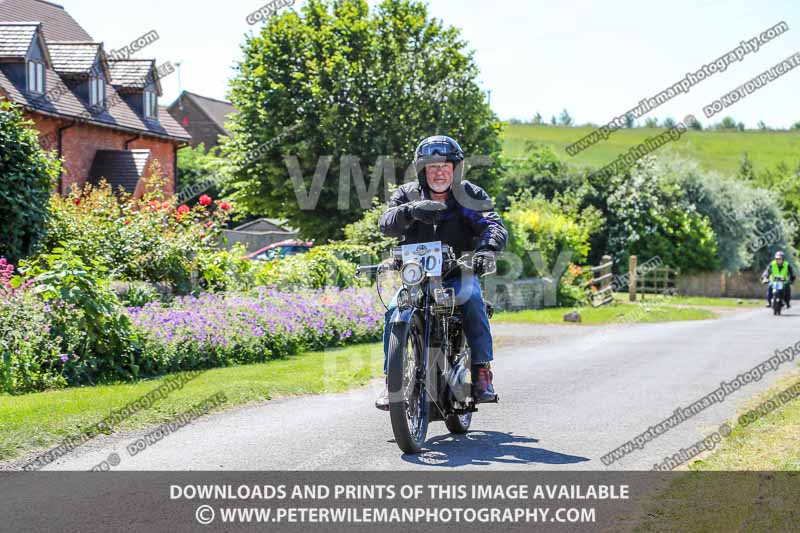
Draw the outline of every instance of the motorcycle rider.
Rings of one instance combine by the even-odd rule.
[[[785,260],[783,251],[778,251],[775,255],[775,259],[768,265],[762,274],[762,281],[767,282],[773,281],[775,277],[780,276],[784,281],[784,295],[787,308],[791,308],[791,294],[790,283],[794,282],[796,277],[790,264]],[[772,307],[773,289],[770,283],[767,293],[767,307]]]
[[[464,253],[474,251],[473,262],[474,275],[468,272],[462,276],[444,280],[444,286],[455,288],[456,304],[460,306],[464,332],[471,350],[472,380],[477,403],[494,401],[496,395],[492,380],[491,362],[493,358],[492,337],[485,304],[478,279],[483,273],[494,271],[495,253],[502,251],[507,241],[508,234],[487,193],[481,188],[463,179],[464,152],[456,141],[446,136],[433,136],[422,141],[415,150],[414,163],[418,181],[404,184],[393,194],[379,222],[380,229],[385,235],[400,238],[402,245],[438,241],[453,248],[457,257]],[[391,318],[397,307],[395,298],[386,313],[384,335],[384,372],[386,375]],[[388,381],[387,385],[375,404],[379,410],[389,410]]]

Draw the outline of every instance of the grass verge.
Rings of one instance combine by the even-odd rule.
[[[208,370],[176,391],[121,423],[115,430],[126,430],[144,428],[166,422],[217,392],[223,391],[228,399],[226,407],[296,395],[337,392],[363,385],[373,378],[382,375],[383,356],[381,343],[372,343],[323,352],[305,353],[282,360],[276,360],[265,363]],[[74,388],[18,396],[0,395],[0,460],[8,460],[32,450],[50,447],[100,421],[110,413],[143,396],[160,385],[165,377],[133,383]]]
[[[744,307],[751,308],[760,307],[764,305],[766,301],[751,299],[702,297],[680,296],[654,295],[648,294],[643,297],[639,295],[638,303],[655,304],[663,304],[687,306],[720,307]],[[628,293],[614,293],[615,298],[624,303],[630,303],[628,297]]]
[[[686,308],[661,305],[641,304],[619,304],[615,303],[597,308],[588,307],[578,308],[583,324],[648,323],[676,321],[713,319],[719,316],[711,310],[698,308]],[[570,324],[564,321],[564,316],[575,308],[561,307],[536,310],[498,313],[492,320],[498,323]]]
[[[646,508],[637,531],[662,531],[666,523],[672,531],[784,531],[795,530],[799,519],[797,505],[800,500],[800,486],[797,482],[797,473],[800,469],[800,448],[796,445],[800,439],[800,398],[784,395],[784,400],[780,401],[780,393],[800,384],[800,375],[795,374],[750,403],[740,415],[765,404],[770,407],[759,418],[747,425],[736,423],[730,435],[709,455],[692,463],[687,473],[669,483]],[[775,404],[766,404],[771,399]]]

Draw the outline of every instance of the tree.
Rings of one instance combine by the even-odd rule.
[[[748,181],[755,181],[756,176],[752,162],[749,158],[748,153],[746,151],[738,172],[738,176],[742,179]]]
[[[762,131],[766,131],[770,129],[769,128],[766,123],[762,120],[760,120],[757,124],[758,129]]]
[[[33,122],[24,119],[19,109],[7,102],[0,102],[0,220],[2,220],[3,230],[0,236],[0,257],[4,257],[14,263],[32,252],[39,239],[43,236],[47,215],[48,202],[61,170],[61,166],[54,153],[44,151],[40,146],[37,133],[33,128]]]
[[[740,122],[737,123],[736,127],[738,131],[743,132],[745,131],[746,127],[744,123],[740,121]]]
[[[484,155],[496,162],[501,150],[499,135],[500,126],[477,82],[479,71],[458,30],[429,17],[427,5],[417,0],[384,0],[371,11],[365,0],[309,0],[298,13],[286,10],[270,18],[259,35],[247,37],[243,47],[244,57],[231,84],[230,98],[240,112],[231,119],[232,138],[223,151],[231,166],[233,199],[248,212],[286,218],[305,235],[319,239],[339,238],[346,224],[359,219],[377,193],[388,191],[388,183],[410,178],[406,173],[416,143],[429,135],[446,134],[458,140],[468,155]],[[499,171],[494,168],[480,168],[466,177],[474,182],[490,182]],[[373,177],[376,170],[383,187]],[[360,195],[355,190],[365,183]]]
[[[577,188],[580,184],[580,176],[569,172],[569,166],[560,160],[549,146],[529,141],[525,147],[524,159],[513,161],[506,169],[504,173],[498,181],[489,191],[495,196],[497,209],[501,211],[510,206],[512,198],[522,192],[533,191],[542,195],[549,200],[553,199],[555,195]]]
[[[628,128],[634,128],[635,126],[635,118],[631,113],[627,113],[629,114],[626,114],[624,119],[625,121],[625,127]]]
[[[224,185],[223,162],[219,157],[219,147],[214,147],[207,151],[202,143],[195,147],[186,147],[178,152],[178,165],[180,189],[177,193],[177,204],[186,204],[192,207],[197,204],[199,197],[204,194],[216,198],[220,198],[220,187]]]
[[[544,123],[542,115],[537,111],[537,112],[534,117],[532,123],[535,125],[540,125]]]
[[[675,120],[670,117],[668,117],[663,121],[662,126],[667,129],[670,129],[676,126]]]
[[[555,116],[553,114],[551,117],[550,124],[554,126],[557,125],[557,120]]]
[[[717,125],[716,129],[728,130],[732,130],[737,128],[736,121],[732,117],[728,116],[723,118],[723,120]]]
[[[794,123],[791,128],[793,130],[800,130],[800,121]]]
[[[650,128],[657,128],[658,126],[658,122],[657,118],[653,117],[652,117],[645,119],[645,127]]]
[[[565,108],[560,115],[559,118],[559,123],[564,126],[570,126],[573,124],[573,120],[571,116],[569,114]]]
[[[700,121],[695,118],[693,119],[688,121],[688,123],[686,124],[689,128],[694,130],[699,131],[703,130],[703,127]]]

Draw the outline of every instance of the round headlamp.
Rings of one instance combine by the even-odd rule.
[[[403,283],[409,286],[415,286],[422,282],[424,276],[424,272],[421,264],[417,262],[407,262],[401,267],[400,274]]]

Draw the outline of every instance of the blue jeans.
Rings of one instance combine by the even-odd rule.
[[[491,330],[478,278],[471,275],[467,275],[460,277],[455,277],[444,282],[444,286],[455,290],[456,304],[461,308],[461,315],[464,332],[471,351],[471,361],[473,365],[487,363],[493,360],[493,351]],[[385,316],[385,325],[383,338],[384,344],[384,373],[388,374],[388,350],[390,335],[390,321],[397,307],[396,294],[388,306]]]

